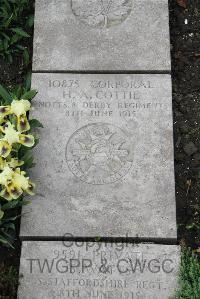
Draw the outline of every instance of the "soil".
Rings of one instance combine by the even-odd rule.
[[[178,232],[178,239],[180,244],[189,246],[193,249],[200,248],[200,21],[200,8],[199,1],[188,1],[187,9],[180,7],[175,0],[169,0],[170,14],[171,45],[172,63],[173,104],[174,122],[175,165],[176,187],[177,212]],[[0,58],[0,83],[6,86],[12,86],[16,84],[21,84],[27,71],[27,67],[25,69],[21,57],[16,57],[12,66],[6,63]],[[8,266],[14,265],[18,268],[20,252],[20,243],[17,239],[15,251],[0,248],[0,265]],[[32,40],[30,38],[28,46],[32,54]],[[8,297],[2,297],[12,299],[16,297],[8,295]],[[31,66],[31,62],[28,68],[30,70]]]
[[[174,123],[175,164],[176,188],[177,211],[178,233],[178,237],[180,242],[194,248],[200,247],[200,21],[200,8],[199,1],[189,1],[186,10],[176,4],[176,1],[170,0],[170,25],[172,64],[173,103]]]

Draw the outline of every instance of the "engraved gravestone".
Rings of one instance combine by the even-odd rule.
[[[41,131],[40,143],[35,150],[36,166],[33,170],[31,175],[37,184],[37,193],[30,206],[24,207],[21,228],[21,237],[31,236],[62,237],[66,232],[78,237],[93,237],[97,236],[110,237],[135,237],[154,239],[166,238],[171,239],[176,239],[176,215],[174,186],[171,81],[169,75],[164,75],[76,74],[33,74],[32,81],[32,87],[37,89],[39,93],[33,103],[34,109],[30,116],[40,119],[45,127]]]
[[[83,22],[93,27],[104,28],[108,28],[122,23],[130,14],[132,10],[133,2],[132,0],[96,0],[90,1],[92,0],[72,0],[72,10],[75,16]]]
[[[78,0],[36,0],[33,68],[36,71],[54,71],[65,70],[86,71],[90,70],[99,71],[123,71],[127,70],[132,71],[170,71],[170,50],[169,33],[168,4],[168,0]]]
[[[134,299],[165,299],[174,298],[177,282],[180,258],[180,248],[176,246],[155,245],[145,244],[136,245],[128,243],[112,243],[64,242],[36,242],[23,242],[22,247],[22,253],[20,271],[21,276],[18,294],[18,299],[55,299],[59,298],[64,299]]]
[[[94,123],[85,126],[76,131],[71,137],[67,145],[66,156],[69,168],[76,177],[90,184],[99,185],[113,183],[123,177],[128,172],[132,165],[132,161],[130,153],[130,145],[128,145],[128,138],[122,130],[113,125],[105,123]]]

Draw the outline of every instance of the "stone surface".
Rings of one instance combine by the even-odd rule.
[[[179,269],[180,259],[180,250],[178,246],[153,245],[147,244],[134,245],[129,243],[79,243],[43,242],[23,242],[20,272],[23,276],[21,279],[18,294],[18,299],[68,299],[66,298],[82,299],[168,299],[175,294]]]
[[[103,71],[115,70],[122,71],[128,70],[133,71],[150,71],[152,70],[169,71],[171,67],[170,60],[169,26],[168,13],[168,0],[117,0],[113,1],[105,0],[73,0],[69,1],[63,0],[36,0],[34,51],[33,70],[57,70],[71,70],[82,71],[86,70]]]
[[[33,103],[34,109],[31,116],[37,118],[43,123],[44,127],[41,131],[40,143],[35,150],[36,166],[31,175],[37,186],[37,195],[33,198],[31,206],[24,206],[21,229],[21,237],[40,236],[62,236],[66,233],[70,233],[76,237],[120,237],[161,238],[176,239],[176,216],[174,182],[173,155],[171,85],[170,75],[140,75],[106,74],[102,75],[76,74],[33,74],[32,87],[38,89],[38,95]]]

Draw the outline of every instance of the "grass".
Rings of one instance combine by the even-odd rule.
[[[18,284],[18,273],[17,269],[13,266],[8,267],[3,264],[0,264],[0,274],[1,272],[0,279],[0,299],[12,299],[16,298],[16,292]]]
[[[198,256],[193,253],[190,249],[184,249],[182,253],[181,262],[180,274],[179,281],[180,289],[178,290],[176,295],[174,299],[199,299],[200,297],[200,264]]]

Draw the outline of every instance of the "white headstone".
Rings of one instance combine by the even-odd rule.
[[[176,239],[176,214],[174,184],[172,115],[171,82],[169,75],[140,75],[106,74],[102,75],[76,74],[33,74],[32,87],[38,89],[39,93],[33,103],[34,109],[30,116],[40,119],[45,128],[41,130],[40,144],[35,149],[36,166],[31,175],[37,184],[37,193],[30,206],[24,207],[21,228],[21,237],[40,236],[54,236],[59,237],[69,233],[76,237],[93,237],[97,236],[108,237],[126,237],[157,239]]]
[[[155,245],[145,244],[136,245],[128,243],[112,243],[64,242],[38,242],[23,242],[20,271],[22,275],[19,286],[18,299],[77,299],[164,299],[168,299],[175,294],[179,269],[180,257],[180,248],[177,246]]]
[[[62,70],[91,71],[107,71],[111,70],[116,71],[170,71],[171,66],[170,57],[169,25],[168,10],[168,0],[162,0],[91,0],[36,0],[35,17],[34,50],[33,69],[37,71],[58,71]]]

